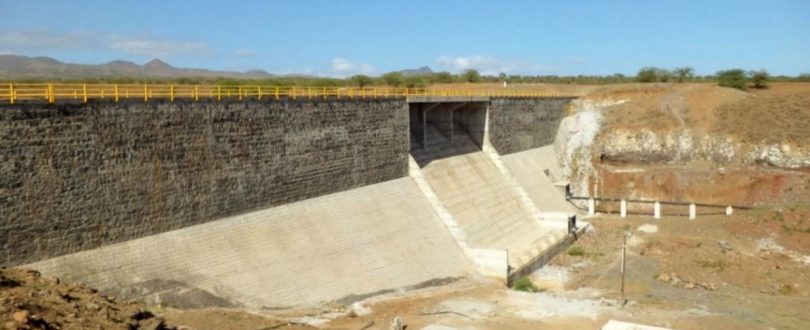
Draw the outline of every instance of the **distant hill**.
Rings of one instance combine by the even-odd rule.
[[[421,76],[432,75],[434,72],[429,68],[430,67],[424,66],[417,69],[412,69],[400,70],[399,72],[404,76]]]
[[[92,65],[64,63],[48,57],[33,57],[13,55],[0,55],[0,80],[31,79],[75,79],[98,78],[214,78],[218,77],[245,79],[258,79],[275,77],[277,76],[262,70],[250,70],[245,72],[219,71],[191,68],[176,68],[165,62],[155,59],[143,65],[127,61],[117,60],[98,65]]]

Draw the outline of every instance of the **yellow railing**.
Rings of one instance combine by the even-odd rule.
[[[3,83],[0,87],[0,104],[13,104],[20,101],[45,101],[51,103],[64,100],[87,102],[91,100],[138,100],[147,101],[155,99],[163,99],[173,101],[177,99],[194,100],[255,99],[253,100],[286,98],[297,99],[334,98],[392,98],[416,96],[433,97],[499,97],[534,98],[576,97],[576,95],[535,88],[486,88],[464,87],[419,88],[369,87],[301,87],[244,85],[240,86],[228,85],[139,84],[51,84],[47,83],[31,84]]]

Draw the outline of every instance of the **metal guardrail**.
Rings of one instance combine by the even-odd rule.
[[[551,98],[576,97],[580,95],[533,88],[430,88],[361,87],[314,87],[239,85],[195,85],[173,84],[79,84],[35,83],[29,84],[5,83],[0,85],[0,104],[14,104],[20,101],[42,101],[53,103],[63,100],[85,102],[92,100],[140,100],[145,101],[160,99],[173,101],[177,99],[196,100],[250,99],[259,100],[267,98],[311,99],[316,98],[348,98],[352,99],[373,98],[393,98],[414,96],[431,97],[500,97],[523,98]]]
[[[572,200],[593,200],[596,202],[611,202],[620,203],[623,201],[627,203],[650,204],[670,205],[681,206],[688,206],[693,205],[697,207],[724,208],[729,207],[729,206],[735,209],[754,209],[750,206],[722,204],[717,204],[694,202],[672,201],[651,200],[633,199],[626,199],[603,197],[575,196],[572,194],[570,185],[566,185],[565,190],[565,197],[567,201]]]

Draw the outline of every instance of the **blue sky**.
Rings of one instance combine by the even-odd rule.
[[[158,57],[176,66],[231,70],[261,69],[275,73],[304,73],[339,77],[358,73],[375,74],[427,65],[436,71],[457,72],[471,67],[488,74],[635,74],[640,67],[650,65],[665,67],[693,66],[700,75],[728,68],[765,69],[774,74],[810,73],[810,1],[654,1],[381,1],[211,1],[207,0],[187,1],[74,1],[0,0],[0,53],[51,57],[68,62],[97,64],[120,58],[141,64]]]

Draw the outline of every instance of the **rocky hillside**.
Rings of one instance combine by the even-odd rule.
[[[810,169],[810,131],[806,125],[810,120],[810,84],[794,83],[781,83],[764,90],[752,90],[745,92],[709,84],[636,84],[608,86],[592,90],[583,98],[575,101],[572,106],[572,115],[565,119],[561,125],[556,144],[561,162],[577,193],[587,194],[588,184],[598,177],[593,165],[605,163],[635,165],[660,165],[726,167],[752,167],[763,166],[788,169]]]
[[[44,278],[36,270],[1,268],[0,273],[0,325],[5,329],[142,329],[156,330],[176,328],[166,324],[163,319],[142,308],[139,304],[118,301],[115,297],[101,296],[94,290],[75,283],[63,283],[57,278]]]

